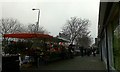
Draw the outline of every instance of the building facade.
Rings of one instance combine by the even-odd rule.
[[[106,69],[110,71],[111,70],[120,70],[120,2],[100,2],[99,13],[98,31],[98,46],[100,50],[101,60],[103,60],[104,61],[106,65]]]

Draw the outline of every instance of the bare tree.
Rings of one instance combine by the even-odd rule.
[[[22,25],[17,19],[9,18],[3,18],[1,19],[0,20],[0,32],[2,35],[8,33],[19,33],[24,32],[35,33],[36,31],[36,25],[34,24],[30,24],[29,23],[28,28],[24,26],[22,26]],[[38,32],[39,33],[48,33],[48,31],[42,27],[39,27]]]
[[[1,19],[0,20],[0,33],[3,35],[4,34],[15,33],[24,32],[24,31],[23,27],[22,27],[20,22],[16,19],[10,18],[3,18]],[[3,36],[3,42],[2,45],[4,46],[7,42],[8,38],[4,38]]]
[[[38,31],[36,31],[36,25],[34,24],[29,24],[28,26],[28,30],[26,30],[30,33],[39,33],[48,34],[49,32],[45,29],[43,28],[45,27],[40,26],[38,29]]]
[[[22,28],[20,23],[17,19],[9,18],[4,18],[0,19],[0,32],[2,35],[7,33],[11,33],[22,32],[23,29]]]
[[[82,37],[78,36],[75,40],[77,45],[80,46],[82,46],[86,48],[90,46],[92,44],[92,40],[91,36],[86,35],[82,35]]]
[[[91,22],[87,19],[83,19],[75,17],[71,17],[71,19],[67,21],[67,22],[63,28],[62,30],[62,34],[66,35],[69,39],[71,43],[75,42],[75,40],[78,41],[75,39],[79,38],[82,38],[84,34],[85,35],[87,35],[91,32],[88,31],[88,26],[90,23]]]
[[[29,24],[28,27],[28,32],[33,33],[37,32],[35,31],[36,29],[35,24]]]

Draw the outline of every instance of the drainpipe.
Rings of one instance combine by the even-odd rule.
[[[106,48],[107,60],[107,72],[110,72],[110,68],[109,61],[109,52],[108,49],[109,51],[108,46],[108,40],[107,36],[108,38],[107,31],[107,27],[105,28],[106,36]]]

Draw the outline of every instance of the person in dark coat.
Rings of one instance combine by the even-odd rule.
[[[91,49],[89,48],[87,48],[87,56],[90,56],[91,54]]]
[[[61,46],[61,55],[62,59],[66,59],[66,50],[64,46]]]
[[[87,54],[87,48],[84,48],[84,56],[88,55]]]
[[[83,58],[84,54],[84,49],[82,45],[80,48],[79,46],[80,52],[80,54]]]
[[[92,49],[93,55],[94,56],[96,56],[96,49],[94,48]]]
[[[74,49],[72,44],[70,44],[68,48],[69,54],[71,59],[72,58],[74,57],[73,53]]]

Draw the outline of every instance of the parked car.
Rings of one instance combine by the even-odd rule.
[[[23,59],[22,64],[28,64],[26,63],[30,62],[30,56],[25,56],[24,61]]]
[[[75,56],[79,56],[80,54],[80,50],[74,50],[74,54]]]

